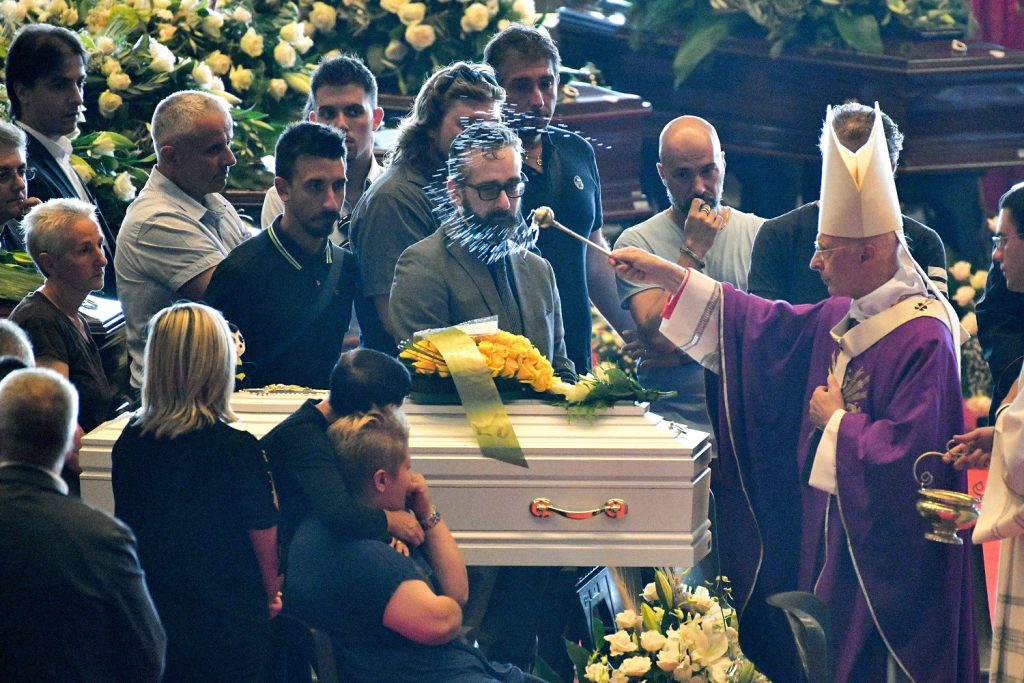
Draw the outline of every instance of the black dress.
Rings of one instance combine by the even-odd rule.
[[[168,636],[167,663],[164,681],[259,681],[270,642],[266,593],[248,531],[269,528],[277,522],[272,490],[265,459],[255,437],[221,423],[172,439],[156,439],[151,434],[141,435],[138,427],[129,425],[112,448],[112,473],[116,515],[132,528],[138,540],[139,555],[151,594]]]

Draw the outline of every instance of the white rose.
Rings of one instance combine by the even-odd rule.
[[[252,85],[254,78],[253,70],[239,66],[231,68],[229,78],[233,89],[237,92],[243,92],[249,89]]]
[[[267,89],[269,94],[277,101],[279,101],[283,98],[287,91],[288,86],[285,80],[278,78],[269,80]]]
[[[609,683],[609,667],[605,664],[597,663],[587,664],[584,676],[586,680],[591,681],[591,683]]]
[[[172,71],[176,62],[176,56],[165,46],[154,40],[150,40],[150,54],[151,58],[150,67],[153,71],[160,73],[167,73]]]
[[[609,683],[628,683],[628,676],[620,670],[614,670],[609,680]]]
[[[221,30],[220,30],[224,23],[224,18],[220,13],[215,11],[210,13],[202,20],[202,28],[205,33],[211,37],[216,38],[221,38]]]
[[[618,670],[627,676],[632,677],[640,677],[647,673],[651,667],[651,660],[646,656],[635,656],[626,659],[621,663]]]
[[[156,9],[166,9],[170,7],[172,0],[152,0],[152,6]]]
[[[232,65],[232,60],[230,56],[223,53],[219,50],[215,50],[206,57],[205,62],[210,68],[213,74],[218,75],[223,75],[229,72]]]
[[[416,51],[421,51],[433,45],[436,40],[436,34],[434,28],[428,24],[420,24],[406,28],[404,38]]]
[[[122,70],[122,66],[118,60],[112,58],[108,58],[102,63],[101,70],[104,76],[108,76],[111,74],[119,72]]]
[[[671,673],[679,666],[681,657],[680,644],[678,640],[667,640],[665,646],[659,651],[657,659],[657,666],[664,672]]]
[[[984,290],[987,284],[988,273],[984,270],[979,270],[970,277],[970,285],[978,290]]]
[[[290,43],[294,43],[304,35],[304,30],[302,26],[295,22],[291,22],[281,27],[279,31],[279,35],[281,39]]]
[[[657,652],[666,644],[667,638],[662,634],[653,630],[649,630],[641,633],[640,640],[640,644],[643,649],[649,652]]]
[[[613,634],[604,636],[604,640],[608,642],[610,646],[610,654],[613,656],[619,656],[626,653],[636,651],[638,647],[631,637],[629,633],[624,630],[620,630]]]
[[[467,6],[460,22],[462,30],[466,33],[482,31],[487,27],[490,21],[490,13],[487,7],[479,2],[475,2]]]
[[[103,132],[98,135],[90,146],[89,153],[92,157],[107,156],[113,156],[116,148],[116,144],[108,132]]]
[[[115,196],[123,202],[130,202],[136,197],[136,189],[132,182],[128,172],[122,172],[116,176],[113,186]]]
[[[332,32],[336,25],[337,15],[337,11],[332,7],[326,3],[317,1],[313,5],[309,17],[310,20],[317,30],[323,32]]]
[[[643,599],[649,603],[652,603],[659,599],[656,584],[653,582],[649,582],[644,588],[642,595]]]
[[[398,12],[398,16],[401,22],[407,26],[415,25],[422,22],[426,14],[426,4],[421,2],[409,2],[401,7]]]
[[[239,6],[234,9],[232,13],[232,17],[237,23],[248,24],[252,21],[252,15],[246,8]]]
[[[106,80],[107,86],[111,91],[117,91],[126,90],[131,84],[131,79],[129,75],[123,72],[116,72],[108,76]]]
[[[615,622],[618,628],[623,629],[627,629],[639,627],[642,623],[642,617],[633,610],[625,610],[615,615]]]
[[[532,18],[536,13],[536,8],[534,0],[515,0],[512,10],[515,13],[521,18]]]
[[[260,56],[264,50],[264,38],[251,27],[250,27],[240,40],[239,45],[240,49],[249,56],[255,58]]]
[[[949,270],[953,278],[959,281],[964,281],[970,279],[972,268],[971,263],[964,261],[957,261]]]
[[[4,18],[6,22],[11,22],[18,21],[18,3],[13,0],[3,0],[0,4],[0,15]]]
[[[275,47],[273,53],[274,58],[281,67],[286,68],[290,68],[294,66],[297,58],[296,50],[288,43],[282,40]]]
[[[513,23],[506,19],[500,19],[497,23],[497,28],[499,32],[506,30]]]
[[[300,54],[305,54],[314,46],[314,41],[308,36],[304,35],[294,43],[295,50]]]
[[[400,7],[411,0],[380,0],[380,7],[386,11],[393,13],[397,13]]]
[[[88,185],[95,178],[96,174],[87,161],[81,157],[73,154],[70,158],[70,164],[75,171],[80,177],[84,184]]]
[[[958,287],[953,297],[957,304],[962,307],[967,307],[974,299],[977,292],[973,287],[967,286]]]
[[[193,11],[199,0],[181,0],[179,4],[179,11],[183,13],[188,13]]]
[[[98,103],[100,114],[105,118],[112,118],[115,112],[122,106],[123,102],[122,98],[109,90],[105,90],[98,98]]]
[[[215,76],[211,76],[210,81],[206,84],[206,88],[213,93],[221,93],[225,91],[224,81],[219,77]]]
[[[705,586],[697,586],[687,598],[687,602],[692,606],[694,610],[702,614],[706,613],[715,605],[715,599]]]
[[[486,0],[486,5],[488,10],[489,16],[493,18],[497,15],[500,10],[500,5],[498,0]]]
[[[200,87],[208,87],[210,84],[214,76],[211,68],[206,62],[196,62],[191,73],[193,79]]]
[[[408,55],[408,45],[402,41],[398,40],[391,40],[385,49],[384,54],[386,59],[394,63],[402,61]]]
[[[97,38],[96,43],[97,48],[102,52],[106,54],[112,54],[116,49],[116,44],[109,36],[103,35]]]

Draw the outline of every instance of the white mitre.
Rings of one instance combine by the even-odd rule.
[[[834,129],[832,107],[828,108],[821,144],[823,161],[818,229],[819,234],[849,238],[865,238],[889,232],[902,232],[903,221],[897,195],[893,172],[885,137],[880,109],[875,102],[875,120],[868,141],[856,151],[851,151],[840,143]]]

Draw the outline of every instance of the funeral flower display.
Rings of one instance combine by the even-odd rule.
[[[118,224],[126,207],[143,183],[154,160],[147,127],[156,104],[170,93],[186,89],[205,90],[231,102],[235,128],[232,149],[238,160],[229,178],[230,187],[263,190],[273,181],[263,165],[284,126],[300,118],[309,96],[311,75],[321,57],[349,53],[360,55],[379,78],[386,79],[403,92],[414,92],[435,66],[457,59],[477,59],[490,36],[511,21],[536,22],[533,0],[345,0],[337,3],[301,0],[0,0],[0,71],[11,40],[19,28],[32,22],[59,25],[79,34],[90,56],[85,95],[85,117],[80,122],[72,164],[94,192],[110,224]],[[0,116],[8,116],[6,94],[0,85]]]
[[[655,581],[646,586],[641,597],[639,612],[628,609],[616,615],[613,633],[600,634],[601,646],[577,662],[581,679],[595,683],[625,683],[629,681],[671,681],[695,683],[767,683],[768,679],[745,658],[739,648],[736,613],[729,605],[702,585],[692,589],[670,570],[658,569]]]
[[[473,340],[493,378],[502,386],[511,382],[562,402],[571,416],[592,416],[596,410],[610,407],[620,401],[649,401],[673,395],[675,392],[660,392],[643,388],[635,379],[613,363],[600,363],[591,374],[579,376],[575,384],[568,383],[557,377],[550,362],[526,337],[499,330],[496,334],[473,335]],[[442,355],[429,339],[403,341],[399,356],[417,376],[448,378],[451,373]]]
[[[962,36],[968,27],[969,5],[963,0],[632,0],[629,12],[630,24],[634,27],[633,44],[637,47],[658,39],[680,42],[673,66],[677,85],[685,80],[722,40],[728,37],[746,37],[763,38],[771,44],[771,55],[776,56],[788,47],[803,46],[812,50],[824,48],[848,48],[859,52],[879,54],[883,52],[883,38],[901,37],[945,31]]]
[[[993,379],[977,338],[978,324],[975,312],[976,303],[981,297],[987,283],[988,272],[984,269],[976,269],[969,261],[958,261],[948,268],[949,275],[948,282],[951,302],[960,319],[961,324],[971,336],[970,340],[961,347],[961,374],[962,392],[965,398],[966,406],[973,414],[983,416],[988,414],[991,401]]]

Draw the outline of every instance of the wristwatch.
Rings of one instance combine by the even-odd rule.
[[[429,516],[418,520],[424,531],[428,531],[436,526],[441,520],[441,515],[436,506],[432,505],[431,504]]]

